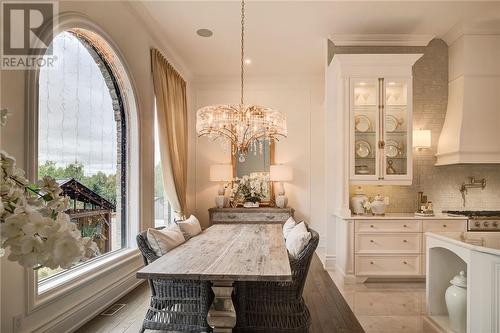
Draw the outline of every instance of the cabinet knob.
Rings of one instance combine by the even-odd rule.
[[[406,266],[407,262],[408,261],[403,261],[403,265],[404,263]]]
[[[407,243],[407,240],[405,239],[402,241],[405,243]]]
[[[374,225],[370,225],[370,228],[374,228]]]
[[[374,240],[370,240],[371,243],[374,243]]]
[[[372,265],[375,263],[372,261],[369,263]]]
[[[445,224],[443,224],[443,227],[446,228],[448,226]]]
[[[405,224],[402,226],[405,228],[407,228],[407,225]]]

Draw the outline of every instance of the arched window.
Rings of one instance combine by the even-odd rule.
[[[48,175],[56,179],[67,195],[71,198],[71,207],[68,213],[81,232],[83,236],[91,237],[98,245],[100,256],[119,250],[127,246],[127,187],[127,118],[119,82],[113,71],[113,64],[109,62],[109,57],[100,46],[93,33],[85,34],[76,29],[63,32],[55,37],[50,46],[56,59],[54,68],[41,68],[38,81],[38,178]],[[37,271],[39,284],[58,276],[59,271],[43,268]]]

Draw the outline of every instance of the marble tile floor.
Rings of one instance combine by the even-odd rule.
[[[425,295],[425,282],[369,282],[362,284],[343,284],[339,276],[334,272],[329,272],[329,274],[361,324],[366,333],[423,333],[423,318],[426,312]]]

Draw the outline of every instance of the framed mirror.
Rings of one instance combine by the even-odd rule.
[[[269,178],[270,165],[274,164],[274,156],[275,144],[272,140],[270,145],[268,140],[266,140],[263,145],[262,155],[259,151],[255,155],[253,152],[249,152],[243,162],[240,162],[237,155],[232,155],[232,159],[233,173],[234,177],[240,178],[244,176],[257,177],[265,177]],[[262,206],[267,206],[271,205],[273,194],[273,189],[272,184],[269,180],[268,188],[268,192],[259,204]]]

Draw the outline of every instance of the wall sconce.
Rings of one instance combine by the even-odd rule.
[[[218,194],[215,199],[216,206],[219,208],[223,208],[225,205],[225,188],[224,183],[228,182],[232,180],[233,172],[232,165],[219,164],[215,165],[210,165],[210,173],[209,177],[210,181],[219,182],[218,190]]]
[[[282,208],[286,208],[288,199],[285,195],[285,191],[283,183],[284,182],[293,180],[293,171],[292,167],[284,165],[270,165],[270,181],[278,182],[277,186],[277,190],[275,194],[275,202],[277,207]]]
[[[431,130],[417,129],[413,131],[413,147],[417,148],[418,152],[424,149],[427,149],[431,147]]]

